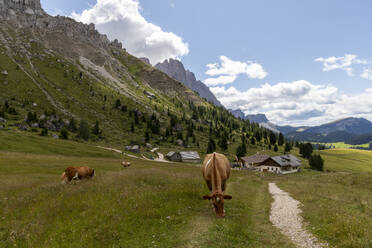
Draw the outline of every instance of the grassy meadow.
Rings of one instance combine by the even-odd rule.
[[[371,170],[372,152],[351,150],[332,150],[322,151],[322,155],[330,172],[321,173],[304,169],[302,173],[282,176],[241,171],[233,171],[228,186],[228,193],[234,197],[225,204],[226,218],[217,220],[208,201],[202,200],[202,196],[208,192],[201,175],[200,167],[187,164],[160,163],[130,158],[124,159],[132,162],[132,166],[126,169],[120,168],[123,155],[97,148],[95,144],[59,140],[6,131],[0,133],[0,247],[213,247],[293,247],[290,241],[277,230],[269,221],[272,198],[268,192],[268,182],[275,182],[295,198],[303,203],[303,216],[308,224],[307,228],[322,241],[327,241],[331,247],[372,247],[372,233],[369,229],[372,225],[372,174]],[[92,180],[76,182],[69,185],[61,185],[60,176],[67,166],[92,166],[98,175]]]

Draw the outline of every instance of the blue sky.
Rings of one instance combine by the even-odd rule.
[[[155,30],[150,26],[148,31],[134,41],[128,38],[136,35],[134,27],[123,21],[123,29],[115,33],[111,27],[112,23],[96,23],[100,31],[107,31],[109,37],[118,36],[126,47],[126,42],[136,56],[147,55],[154,60],[169,57],[179,57],[187,68],[196,73],[197,77],[208,82],[222,82],[210,85],[213,91],[226,107],[240,108],[247,113],[265,112],[273,122],[292,125],[316,124],[352,115],[372,119],[372,115],[366,108],[370,108],[369,96],[372,83],[372,52],[372,34],[370,30],[372,22],[372,2],[367,0],[326,0],[299,1],[295,0],[236,0],[232,1],[212,0],[155,0],[139,0],[139,14],[147,21],[145,25],[154,24],[164,32],[172,32],[172,35],[164,35],[160,42],[152,47],[142,51],[140,47],[133,47]],[[42,0],[42,6],[48,13],[69,15],[73,12],[78,13],[73,17],[84,22],[96,21],[103,8],[108,8],[110,0],[99,0],[104,3],[94,12],[80,14],[85,10],[91,9],[98,3],[94,0],[79,1],[67,0]],[[112,0],[111,6],[125,6],[135,0]],[[221,65],[221,56],[241,64],[231,63],[225,66]],[[125,8],[116,14],[125,15]],[[207,68],[208,63],[215,66]],[[242,71],[236,70],[241,65]],[[214,67],[214,72],[209,71]]]

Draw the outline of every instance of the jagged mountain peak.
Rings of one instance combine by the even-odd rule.
[[[180,60],[174,59],[166,59],[164,62],[156,64],[155,67],[168,75],[172,78],[182,83],[199,94],[201,97],[206,99],[211,102],[217,106],[222,106],[222,105],[206,85],[199,80],[197,80],[195,74],[188,70],[186,70],[183,64]]]
[[[30,15],[41,15],[45,14],[41,6],[40,0],[0,0],[0,9],[3,9],[9,11],[11,15],[15,15],[14,11],[19,11],[24,12]]]

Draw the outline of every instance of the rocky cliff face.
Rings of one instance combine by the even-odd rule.
[[[229,112],[233,114],[234,116],[243,120],[247,119],[246,118],[245,114],[239,109],[235,110],[229,109]]]
[[[112,48],[122,49],[122,44],[115,39],[112,43],[106,36],[99,33],[95,28],[94,24],[87,25],[82,23],[79,23],[70,18],[61,16],[53,17],[45,13],[40,4],[40,0],[0,0],[0,20],[5,21],[20,28],[29,28],[40,33],[39,34],[40,38],[49,38],[48,35],[56,33],[66,35],[71,38],[85,42],[93,43],[96,47],[98,45],[103,48],[114,47]]]
[[[0,0],[0,10],[2,10],[2,12],[7,12],[11,15],[15,15],[17,11],[24,12],[27,14],[32,15],[36,14],[37,15],[41,15],[45,14],[41,7],[40,0]]]
[[[188,70],[185,70],[184,65],[178,60],[170,59],[158,64],[154,66],[168,75],[174,79],[184,84],[184,85],[198,93],[202,97],[213,103],[217,106],[223,106],[217,99],[206,85],[200,81],[196,79],[194,73]]]

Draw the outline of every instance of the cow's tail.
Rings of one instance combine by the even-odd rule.
[[[214,152],[213,155],[213,166],[216,166],[216,163],[215,165],[216,161],[216,152]]]

